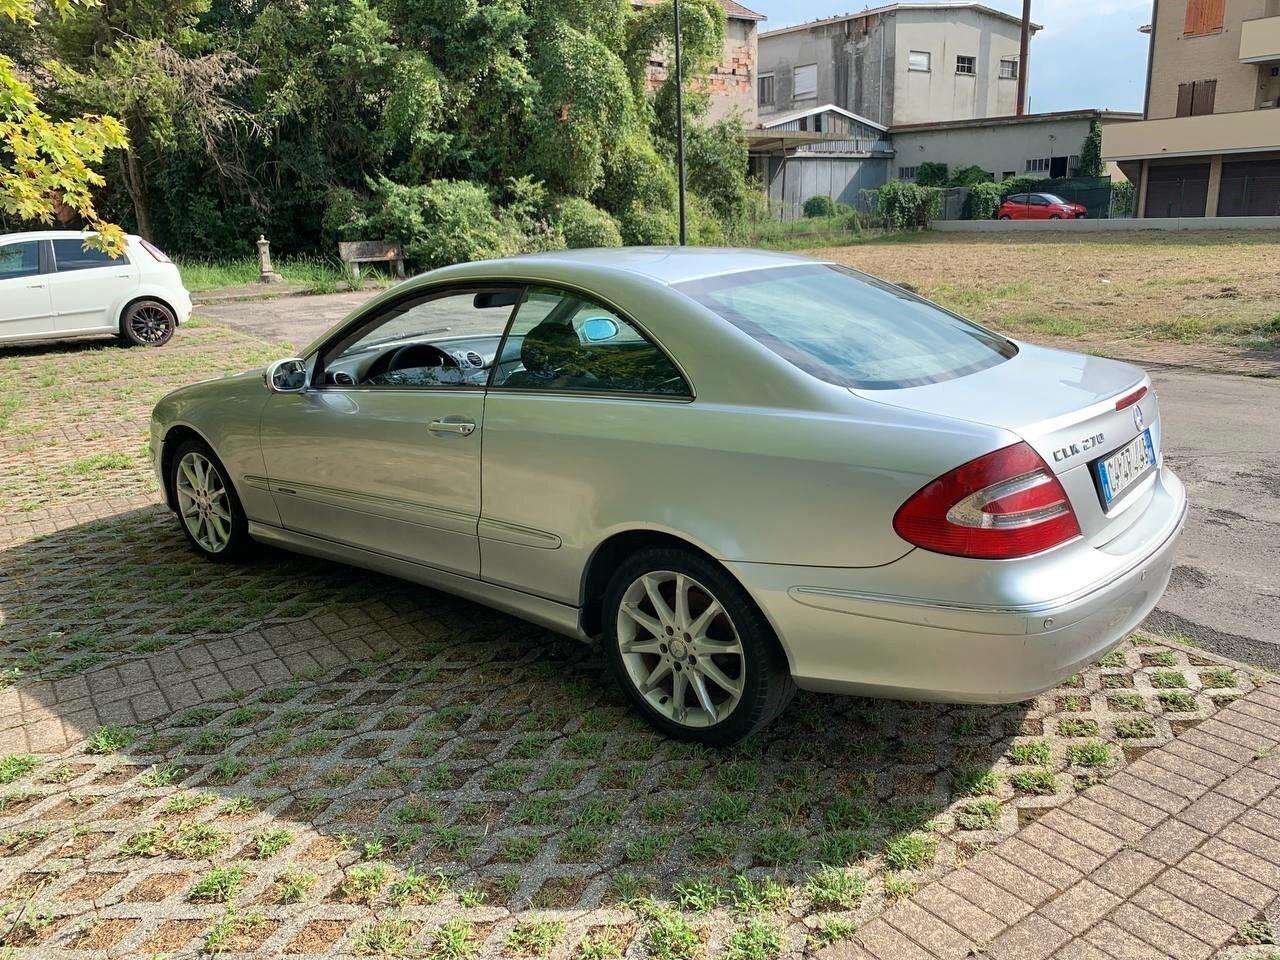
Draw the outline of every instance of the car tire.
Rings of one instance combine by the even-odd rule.
[[[169,461],[168,480],[180,526],[189,543],[206,559],[217,562],[233,562],[241,558],[249,548],[250,540],[246,515],[226,469],[207,444],[197,438],[183,441]]]
[[[143,299],[128,305],[122,315],[120,325],[120,338],[127,346],[159,347],[169,342],[176,328],[176,317],[171,309],[165,304],[157,300]]]
[[[1055,214],[1051,214],[1048,218],[1050,220],[1059,220],[1061,219],[1059,215]]]
[[[796,691],[784,653],[771,627],[744,589],[717,563],[692,551],[660,547],[640,551],[619,564],[605,592],[602,629],[605,654],[614,677],[637,710],[656,728],[670,736],[714,746],[730,745],[762,728],[785,708]],[[655,593],[665,606],[660,610],[654,600]]]
[[[1012,219],[1010,215],[1005,214],[999,216],[999,219],[1003,221],[1008,221]]]
[[[1075,219],[1082,220],[1087,218],[1087,214],[1081,213],[1075,214]]]

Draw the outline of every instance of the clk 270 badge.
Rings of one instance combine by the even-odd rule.
[[[1059,462],[1100,446],[1104,441],[1104,434],[1100,433],[1085,438],[1077,443],[1073,443],[1066,447],[1055,449],[1053,455],[1054,461]]]

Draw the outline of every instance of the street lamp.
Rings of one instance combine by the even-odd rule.
[[[680,246],[685,246],[687,241],[686,226],[686,201],[684,143],[683,86],[682,47],[680,17],[680,0],[673,0],[674,10],[674,47],[676,78],[676,131],[677,145],[679,241]]]

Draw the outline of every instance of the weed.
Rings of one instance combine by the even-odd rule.
[[[724,956],[728,960],[771,960],[782,952],[784,942],[782,929],[775,921],[762,917],[751,917],[731,933],[727,940]]]
[[[998,801],[988,797],[969,801],[961,806],[956,812],[956,824],[960,830],[992,830],[998,827],[1000,807]]]
[[[574,954],[574,960],[621,960],[627,948],[627,943],[624,933],[616,926],[601,926],[593,929],[581,940]]]
[[[9,784],[26,775],[36,768],[40,762],[38,758],[29,754],[7,754],[0,758],[0,784]]]
[[[701,951],[702,942],[697,932],[682,915],[677,912],[659,909],[648,920],[646,927],[646,944],[651,960],[695,960]]]
[[[1206,688],[1233,688],[1237,686],[1237,680],[1234,670],[1227,668],[1217,668],[1201,672],[1201,683]]]
[[[677,880],[673,886],[673,898],[680,909],[700,912],[708,912],[719,906],[724,896],[724,891],[718,883],[705,878],[696,878],[688,880]]]
[[[858,925],[855,921],[838,917],[821,917],[809,934],[809,945],[815,950],[839,941],[852,939],[858,930]]]
[[[730,889],[730,899],[735,910],[739,912],[776,911],[783,910],[789,905],[792,894],[790,888],[767,876],[753,882],[746,874],[736,874]]]
[[[884,851],[884,861],[892,870],[920,869],[932,863],[937,851],[938,839],[934,834],[917,832],[891,837],[886,841]]]
[[[1038,765],[1043,766],[1051,763],[1051,748],[1048,740],[1041,739],[1029,742],[1017,743],[1011,746],[1008,752],[1010,762],[1017,765]]]
[[[980,796],[993,794],[999,789],[1000,777],[995,771],[988,768],[969,767],[962,768],[955,773],[953,783],[953,794],[957,796]]]
[[[1164,670],[1152,672],[1149,678],[1152,687],[1159,689],[1180,688],[1187,687],[1186,677],[1181,671]]]
[[[197,880],[188,891],[188,899],[194,902],[226,903],[234,899],[244,885],[248,877],[245,867],[239,863],[213,869]]]
[[[370,864],[354,866],[349,869],[340,886],[340,891],[346,899],[363,902],[370,902],[383,888],[389,879],[389,870],[383,863]]]
[[[565,929],[564,922],[539,919],[519,920],[505,937],[504,945],[508,955],[543,957],[548,956]]]
[[[406,954],[418,928],[411,920],[401,917],[391,917],[373,921],[364,925],[358,929],[353,939],[353,948],[356,955],[399,956]]]
[[[284,905],[294,904],[302,901],[318,879],[316,874],[306,870],[297,869],[284,872],[276,881],[276,891],[275,898],[277,903]]]
[[[1116,735],[1122,739],[1142,739],[1156,736],[1156,730],[1152,718],[1144,716],[1118,718],[1115,722]]]
[[[804,834],[783,829],[769,829],[758,832],[755,843],[755,851],[760,860],[774,864],[792,864],[800,861],[808,848],[807,839]]]
[[[175,765],[170,765],[163,767],[158,767],[153,765],[149,770],[140,776],[139,782],[142,787],[154,788],[171,786],[183,778],[188,772],[186,768]]]
[[[1112,765],[1115,761],[1111,747],[1101,741],[1094,740],[1081,744],[1074,744],[1068,748],[1067,759],[1069,764],[1084,767],[1104,767]]]
[[[86,747],[86,752],[95,755],[103,755],[113,753],[123,749],[133,742],[138,734],[129,727],[117,725],[104,725],[89,737]]]
[[[472,922],[459,918],[453,918],[438,928],[434,934],[429,955],[433,960],[467,960],[479,951]]]
[[[188,824],[181,828],[168,845],[171,851],[177,856],[190,859],[203,859],[211,857],[226,847],[230,841],[229,835],[209,824]]]
[[[805,889],[812,902],[814,910],[853,910],[859,906],[866,892],[866,877],[860,870],[843,869],[829,865],[822,867],[808,878]]]
[[[910,896],[915,891],[916,883],[912,876],[892,872],[888,872],[883,877],[884,897],[891,902]]]
[[[1008,780],[1018,791],[1039,795],[1050,795],[1056,792],[1057,787],[1056,776],[1053,770],[1045,767],[1028,770],[1019,771],[1009,774]]]
[[[1057,731],[1059,735],[1066,737],[1091,737],[1097,735],[1099,729],[1097,721],[1084,718],[1064,717],[1057,720]]]
[[[1193,712],[1197,709],[1194,697],[1190,693],[1183,691],[1163,691],[1157,694],[1157,699],[1167,712]]]
[[[288,830],[281,828],[268,828],[260,831],[254,836],[255,856],[259,860],[267,859],[283,851],[293,841],[293,834]]]

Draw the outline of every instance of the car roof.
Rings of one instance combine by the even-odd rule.
[[[555,251],[501,259],[461,264],[424,274],[423,278],[463,278],[469,276],[491,276],[504,273],[515,274],[527,269],[541,273],[549,268],[554,273],[558,267],[573,272],[627,274],[640,276],[666,284],[676,284],[691,280],[763,268],[812,264],[817,262],[810,258],[753,249],[690,247],[619,247]]]
[[[95,235],[96,231],[92,231],[68,229],[53,229],[49,230],[16,232],[5,234],[0,234],[0,243],[17,240],[31,240],[64,239],[70,237],[84,238]],[[138,239],[136,235],[127,234],[128,240]]]

